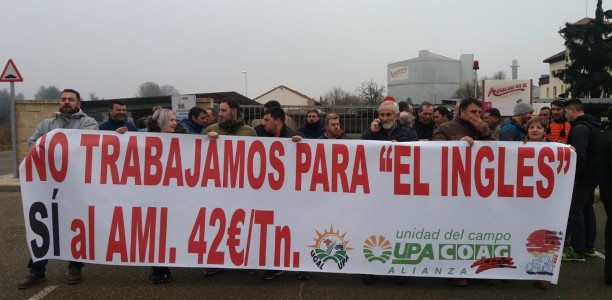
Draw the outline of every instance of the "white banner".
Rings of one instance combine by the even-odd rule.
[[[499,109],[502,116],[513,116],[514,107],[519,99],[523,99],[523,102],[531,104],[532,100],[532,85],[531,80],[484,80],[483,87],[483,101],[492,104],[489,106]]]
[[[126,133],[56,130],[41,138],[20,165],[21,185],[28,244],[34,259],[60,259],[102,264],[300,270],[304,271],[413,276],[557,280],[574,176],[575,154],[568,146],[556,143],[478,142],[471,148],[464,142],[427,142],[399,143],[353,140],[306,140],[296,143],[286,139],[220,136],[216,141],[204,136],[146,133]]]

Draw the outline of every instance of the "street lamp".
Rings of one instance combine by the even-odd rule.
[[[249,98],[248,97],[248,91],[247,76],[247,71],[242,71],[243,75],[244,73],[245,87],[245,97]]]

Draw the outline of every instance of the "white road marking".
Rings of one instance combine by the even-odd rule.
[[[29,300],[37,300],[41,299],[47,295],[59,286],[49,286],[47,287],[35,295],[28,299]]]

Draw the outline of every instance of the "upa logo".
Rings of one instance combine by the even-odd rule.
[[[345,232],[341,235],[339,230],[334,231],[333,224],[329,230],[324,230],[322,234],[316,229],[317,236],[313,245],[309,245],[308,247],[314,248],[310,253],[314,264],[322,271],[324,266],[330,260],[337,264],[339,270],[341,270],[345,266],[349,259],[347,251],[354,250],[346,245],[350,242],[344,238],[348,234]]]
[[[378,236],[372,235],[364,242],[363,249],[364,256],[368,262],[378,261],[384,264],[391,258],[392,252],[392,247],[390,241],[383,236],[382,235]]]

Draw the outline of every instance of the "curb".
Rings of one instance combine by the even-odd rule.
[[[21,190],[20,185],[0,185],[0,192],[20,192]]]

